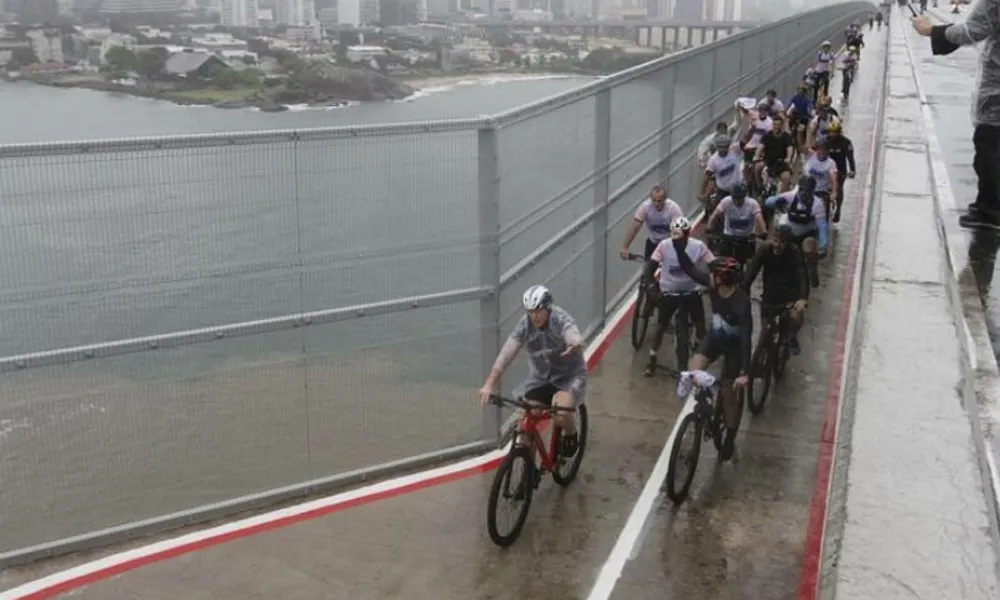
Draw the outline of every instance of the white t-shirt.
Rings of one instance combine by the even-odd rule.
[[[722,190],[731,190],[733,185],[741,181],[742,177],[742,173],[740,167],[741,157],[738,150],[738,145],[734,145],[725,156],[720,155],[718,152],[714,153],[706,165],[706,170],[714,175],[716,186]]]

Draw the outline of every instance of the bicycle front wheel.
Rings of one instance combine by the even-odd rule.
[[[671,451],[665,484],[668,498],[675,504],[681,504],[687,497],[697,468],[703,434],[703,421],[693,412],[685,416],[678,429]],[[686,449],[689,444],[691,449]]]
[[[568,486],[576,477],[579,471],[587,445],[589,429],[589,421],[587,409],[585,404],[581,404],[577,410],[576,416],[578,417],[577,430],[579,443],[576,454],[570,459],[566,459],[562,457],[557,457],[557,467],[552,473],[553,479],[561,486]],[[559,435],[559,429],[555,428],[554,435]]]
[[[768,397],[771,386],[772,372],[772,362],[773,352],[770,332],[765,332],[766,336],[756,350],[751,360],[751,374],[747,390],[747,402],[750,412],[756,416],[762,411]]]
[[[646,288],[647,283],[643,277],[639,283],[638,294],[632,320],[631,337],[631,342],[634,350],[639,350],[643,343],[647,333],[650,313],[651,313],[649,304],[651,300]]]
[[[497,546],[506,547],[514,543],[523,529],[530,509],[536,475],[533,454],[529,448],[522,446],[515,446],[497,469],[488,500],[487,525],[489,536]],[[501,510],[507,507],[507,502],[518,507],[512,512],[513,519],[508,523],[506,519],[501,519]]]

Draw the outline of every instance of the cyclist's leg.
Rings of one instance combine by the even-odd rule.
[[[796,240],[802,250],[806,260],[808,268],[810,280],[812,287],[818,287],[819,283],[817,267],[818,261],[818,243],[815,237],[811,235],[807,235],[801,237]]]
[[[792,173],[791,166],[783,161],[779,167],[779,177],[780,181],[779,188],[779,193],[783,193],[792,189]]]
[[[736,340],[726,340],[726,347],[721,350],[725,357],[722,379],[724,383],[722,387],[724,406],[724,418],[727,430],[727,446],[734,442],[735,432],[738,428],[742,417],[742,405],[739,394],[732,384],[743,369],[742,356],[739,339]]]
[[[698,340],[703,340],[706,336],[706,318],[704,306],[701,295],[697,294],[690,294],[684,298],[688,305],[689,315],[694,325],[695,331],[695,335]]]
[[[792,306],[789,310],[788,328],[789,344],[790,350],[797,356],[801,351],[797,335],[804,323],[805,310],[798,310]],[[790,299],[789,302],[795,301]]]
[[[526,390],[521,395],[526,402],[541,407],[548,407],[552,405],[554,395],[559,391],[557,387],[547,382],[542,382],[535,380],[531,380],[522,385],[522,388]],[[530,440],[520,439],[515,442],[519,445],[526,445],[530,447],[533,442]]]
[[[586,394],[587,380],[585,375],[572,378],[567,389],[561,389],[553,395],[552,403],[557,406],[574,409],[574,412],[562,411],[555,413],[554,420],[562,433],[560,442],[561,446],[560,453],[567,458],[574,456],[579,448],[579,440],[574,418],[575,410],[583,403]]]
[[[846,172],[842,172],[838,170],[837,179],[837,188],[838,192],[837,196],[838,200],[836,208],[832,217],[833,222],[839,222],[841,215],[841,210],[843,206],[845,196],[844,191],[844,187],[848,178]]]
[[[654,375],[658,362],[657,355],[663,339],[665,331],[671,321],[674,313],[678,307],[680,296],[662,293],[659,295],[658,316],[657,323],[653,333],[653,337],[650,344],[649,357],[644,374],[646,377]]]
[[[765,166],[764,161],[755,161],[753,169],[754,169],[754,182],[757,190],[762,190],[766,184],[765,180],[764,173]]]

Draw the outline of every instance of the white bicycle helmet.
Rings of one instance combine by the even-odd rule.
[[[676,218],[671,224],[671,230],[676,231],[689,232],[691,228],[691,224],[689,220],[685,217],[681,216]]]
[[[533,285],[526,290],[523,295],[522,303],[525,310],[535,310],[541,308],[548,308],[552,305],[553,299],[552,295],[548,288],[542,285]]]

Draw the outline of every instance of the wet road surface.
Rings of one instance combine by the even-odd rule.
[[[968,338],[976,357],[972,385],[978,410],[973,423],[980,430],[985,476],[992,479],[994,522],[1000,521],[1000,388],[1000,374],[995,360],[989,360],[989,353],[1000,359],[1000,297],[993,285],[997,270],[997,254],[1000,249],[1000,234],[986,231],[968,232],[957,225],[957,218],[976,197],[977,179],[972,164],[974,152],[973,143],[972,108],[979,54],[976,47],[961,48],[947,56],[932,56],[928,41],[906,26],[904,30],[920,76],[920,82],[926,101],[944,172],[941,178],[953,204],[946,203],[952,214],[943,216],[945,237],[958,280],[963,312],[968,324]],[[932,20],[944,23],[965,19],[964,15],[951,15],[943,8],[929,10]]]
[[[986,486],[963,379],[967,373],[957,324],[960,307],[952,303],[951,292],[957,288],[938,229],[936,182],[928,169],[914,170],[915,165],[927,165],[930,154],[925,119],[904,32],[897,25],[910,26],[896,19],[892,35],[889,82],[871,242],[869,246],[870,271],[854,378],[854,392],[846,400],[840,435],[848,450],[837,461],[846,465],[845,500],[832,502],[828,537],[839,540],[829,552],[824,582],[824,598],[865,599],[957,598],[987,600],[1000,596],[997,580],[997,561]]]
[[[524,534],[513,547],[503,551],[493,546],[485,531],[485,506],[492,472],[257,535],[137,569],[73,592],[73,597],[98,600],[179,598],[217,600],[267,598],[298,599],[515,599],[551,597],[563,600],[586,599],[640,493],[681,408],[672,379],[641,377],[644,355],[633,353],[625,335],[616,340],[590,382],[591,442],[578,481],[564,491],[546,479],[535,498]],[[844,217],[823,270],[821,288],[814,291],[805,328],[800,335],[804,355],[792,359],[785,377],[760,417],[745,415],[734,461],[719,465],[714,449],[706,446],[689,501],[676,510],[661,494],[613,594],[615,600],[670,599],[700,600],[796,598],[826,402],[831,357],[842,298],[853,217],[867,173],[875,106],[882,76],[880,34],[871,34],[853,95],[853,109],[845,107],[846,133],[854,139],[859,165],[858,178],[849,184]],[[4,588],[50,573],[52,566],[43,564],[4,574]]]

